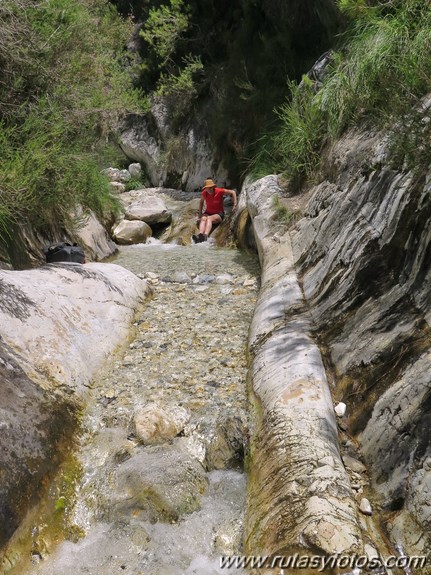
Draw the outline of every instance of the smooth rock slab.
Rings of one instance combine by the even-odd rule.
[[[147,292],[147,284],[123,268],[112,264],[82,264],[63,263],[44,266],[38,269],[0,272],[0,544],[4,544],[40,494],[40,486],[46,474],[54,469],[61,457],[60,443],[65,442],[69,445],[76,426],[75,412],[89,383],[116,347],[127,337],[135,310]]]
[[[362,544],[354,498],[339,451],[337,429],[333,405],[320,352],[312,336],[312,326],[293,265],[292,250],[289,235],[275,236],[270,224],[274,214],[272,198],[280,193],[276,176],[268,176],[241,191],[252,223],[262,269],[262,287],[251,326],[249,338],[249,350],[252,356],[251,379],[257,409],[256,426],[251,443],[251,458],[247,516],[245,536],[245,550],[251,554],[285,555],[297,552],[305,554],[318,552],[324,554],[361,552]]]
[[[65,262],[43,266],[37,269],[21,271],[0,271],[0,334],[4,342],[8,345],[27,375],[46,389],[54,389],[58,386],[82,392],[115,347],[127,337],[133,316],[139,304],[148,293],[147,284],[129,271],[115,264],[90,263],[84,265]]]

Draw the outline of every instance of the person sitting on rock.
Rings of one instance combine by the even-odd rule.
[[[233,198],[233,205],[232,210],[235,211],[237,202],[236,191],[223,188],[217,188],[212,179],[207,179],[204,183],[197,216],[200,220],[199,227],[199,235],[192,236],[194,242],[198,243],[206,241],[212,229],[213,225],[221,223],[224,217],[224,208],[223,199],[226,194]],[[205,203],[205,212],[202,211]]]

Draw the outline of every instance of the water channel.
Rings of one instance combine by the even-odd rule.
[[[219,565],[221,555],[240,553],[241,536],[246,488],[246,477],[238,460],[233,463],[224,457],[229,441],[229,429],[235,429],[233,445],[242,433],[246,444],[248,417],[246,381],[247,369],[246,348],[247,336],[259,285],[259,265],[256,257],[234,249],[217,248],[209,242],[192,246],[155,243],[123,247],[113,263],[126,267],[149,282],[154,292],[136,318],[133,338],[94,384],[82,419],[82,431],[76,456],[81,471],[70,500],[58,488],[51,494],[64,518],[69,536],[48,552],[44,552],[44,524],[34,525],[32,563],[25,572],[34,575],[114,575],[211,575],[226,572]],[[151,403],[174,406],[187,411],[190,418],[181,434],[163,445],[145,446],[137,440],[133,427],[134,415],[142,407]],[[178,504],[186,498],[187,506]]]

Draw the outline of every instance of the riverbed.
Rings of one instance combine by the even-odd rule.
[[[224,458],[217,433],[229,438],[230,429],[234,429],[237,445],[243,435],[242,456],[246,456],[249,426],[246,347],[248,331],[259,287],[259,266],[256,256],[233,249],[216,248],[211,242],[186,247],[156,242],[150,244],[122,247],[113,263],[126,267],[147,281],[154,292],[135,319],[133,336],[119,355],[112,358],[108,369],[94,382],[82,418],[82,430],[75,456],[81,471],[72,496],[64,502],[65,540],[49,550],[43,544],[45,525],[36,526],[31,564],[26,573],[34,575],[111,575],[118,572],[127,575],[214,575],[225,572],[220,567],[220,555],[240,554],[246,490],[246,479],[239,449],[236,458]],[[179,436],[157,446],[143,445],[134,432],[134,414],[149,404],[176,407],[189,413],[189,419]],[[184,488],[181,477],[172,479],[176,461],[202,467],[203,474],[189,509],[177,511],[174,494],[181,498]],[[154,493],[167,476],[172,483],[172,493]],[[168,496],[170,507],[157,514],[154,501]],[[145,496],[136,494],[136,482],[145,482]],[[215,451],[210,458],[207,451],[215,446]],[[151,484],[152,474],[160,479]],[[62,492],[54,494],[61,502]]]

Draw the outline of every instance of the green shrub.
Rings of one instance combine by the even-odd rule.
[[[353,18],[351,28],[345,33],[340,51],[335,53],[322,87],[317,90],[308,84],[291,88],[291,99],[279,109],[280,127],[255,157],[254,163],[258,165],[266,164],[266,170],[284,172],[290,177],[310,176],[318,165],[320,152],[325,143],[339,136],[349,127],[371,118],[376,126],[381,128],[392,124],[402,118],[409,124],[412,109],[418,106],[421,98],[431,90],[431,4],[422,0],[410,0],[381,3],[367,3],[362,0],[340,0],[339,5]]]
[[[274,217],[276,221],[282,224],[287,225],[291,222],[293,215],[289,208],[282,203],[279,196],[275,195],[272,198],[272,206],[274,210]]]
[[[12,223],[24,219],[37,227],[71,224],[70,215],[78,204],[99,214],[116,209],[118,201],[110,194],[108,181],[100,172],[109,162],[112,152],[110,137],[113,127],[121,114],[146,109],[147,103],[140,92],[132,88],[129,71],[122,60],[125,44],[131,32],[131,23],[121,19],[105,0],[48,0],[38,3],[28,0],[5,0],[0,9],[0,38],[11,44],[0,48],[0,60],[13,52],[13,46],[24,46],[15,56],[16,66],[7,68],[6,82],[0,84],[0,187],[0,238],[6,236]]]

